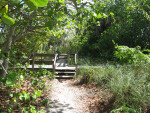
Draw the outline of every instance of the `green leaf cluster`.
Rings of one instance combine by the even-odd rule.
[[[4,0],[1,0],[0,3],[0,13],[1,19],[4,23],[8,25],[12,25],[15,24],[15,20],[13,18],[9,17],[7,13],[8,11],[8,4],[7,6],[8,1]]]
[[[7,74],[7,78],[6,83],[8,86],[12,86],[15,85],[15,82],[17,78],[17,74],[15,72],[11,72]]]
[[[42,7],[46,6],[49,0],[24,0],[24,1],[28,6],[29,7],[31,8],[29,9],[36,10],[38,9],[38,7]]]
[[[139,113],[141,112],[136,109],[127,107],[124,105],[125,106],[121,106],[120,108],[112,110],[110,113],[115,113],[119,112],[128,113]]]
[[[141,63],[142,62],[146,63],[150,63],[150,55],[147,55],[143,53],[140,51],[140,47],[138,46],[134,48],[130,48],[127,46],[120,46],[116,45],[115,48],[116,48],[115,55],[118,59],[119,58],[122,64],[127,63],[133,64],[133,63],[137,64],[135,63]]]
[[[8,8],[8,4],[10,4],[19,7],[17,6],[22,5],[22,2],[19,0],[0,0],[0,17],[1,15],[0,21],[0,23],[2,19],[2,23],[3,22],[8,25],[12,25],[15,24],[15,19],[14,19],[7,15],[9,14],[7,14],[9,10]],[[39,8],[37,7],[42,7],[46,6],[49,1],[50,0],[23,0],[26,5],[32,10],[36,10]],[[14,11],[18,9],[17,7]]]

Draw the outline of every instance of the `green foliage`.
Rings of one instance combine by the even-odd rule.
[[[48,108],[50,105],[50,103],[48,99],[44,99],[43,102],[43,104],[47,106]]]
[[[115,46],[112,42],[112,39],[113,40],[120,45],[123,45],[131,47],[135,47],[138,45],[143,49],[150,49],[149,42],[150,42],[149,33],[149,27],[150,25],[149,20],[149,15],[148,11],[150,8],[148,7],[150,3],[142,0],[127,0],[129,1],[121,0],[123,1],[117,0],[94,0],[94,4],[90,5],[91,10],[82,9],[78,9],[78,15],[80,15],[81,16],[83,21],[81,23],[77,18],[76,20],[78,27],[75,31],[76,31],[76,35],[74,40],[73,40],[71,44],[75,46],[69,46],[79,52],[80,55],[95,58],[103,58],[109,60],[114,60],[114,54]],[[87,19],[87,16],[84,15],[89,15]],[[83,20],[85,19],[86,21]]]
[[[48,100],[44,97],[45,95],[44,91],[45,89],[45,84],[47,77],[49,77],[50,74],[51,76],[51,72],[50,72],[46,70],[42,70],[42,69],[38,72],[34,72],[30,71],[30,74],[28,70],[24,70],[18,69],[13,72],[9,72],[6,78],[2,78],[6,80],[4,80],[0,82],[4,82],[2,87],[6,85],[8,87],[6,87],[7,89],[6,90],[8,94],[4,94],[8,97],[8,100],[4,103],[7,103],[7,106],[4,107],[8,109],[2,109],[2,111],[13,112],[14,112],[14,110],[22,111],[22,110],[26,113],[45,113],[45,111],[41,109],[37,108],[37,104],[39,106],[49,106],[49,100]],[[10,79],[12,82],[8,84],[7,83],[6,81]],[[35,75],[39,74],[38,75],[38,76]],[[47,75],[48,73],[49,75]],[[0,109],[1,111],[1,107]]]
[[[120,46],[116,45],[115,48],[116,48],[115,55],[118,59],[119,58],[122,64],[127,63],[132,63],[130,64],[134,63],[135,64],[143,62],[145,63],[149,63],[150,61],[150,59],[149,55],[146,55],[140,51],[140,47],[138,46],[134,48],[130,48],[127,46]]]
[[[15,5],[16,5],[20,3],[20,0],[10,0],[10,4],[11,3]]]
[[[110,113],[115,113],[119,112],[128,113],[142,113],[138,111],[138,110],[124,106],[121,106],[120,108],[112,110]]]
[[[30,93],[26,93],[25,91],[22,91],[22,93],[19,93],[19,99],[22,101],[27,101],[25,102],[30,101]]]
[[[17,77],[17,74],[15,72],[11,72],[7,74],[7,78],[6,83],[8,86],[12,86],[15,85]]]
[[[27,5],[33,10],[37,10],[38,7],[42,7],[46,6],[49,0],[24,0]]]
[[[15,20],[9,17],[8,15],[4,14],[3,15],[1,18],[2,20],[5,24],[11,25],[15,24]]]
[[[79,69],[79,75],[82,75],[81,83],[85,83],[94,82],[99,86],[100,86],[103,88],[108,90],[114,95],[115,99],[114,103],[114,107],[118,107],[117,108],[123,105],[130,106],[131,109],[128,109],[125,107],[119,108],[119,110],[122,109],[124,113],[125,112],[130,113],[130,112],[131,111],[129,110],[139,112],[141,108],[144,112],[149,105],[149,97],[150,89],[148,88],[150,84],[149,73],[149,64],[146,64],[142,63],[135,66],[130,65],[126,66],[106,64],[106,65],[86,67]],[[91,77],[92,74],[92,79],[90,79]],[[132,107],[133,108],[135,109],[132,110]]]
[[[78,71],[79,76],[80,75],[82,75],[82,77],[80,83],[91,83],[93,79],[93,70],[88,68],[89,67],[81,69]]]
[[[1,0],[0,3],[0,14],[1,16],[2,14],[1,19],[5,24],[10,25],[16,24],[15,23],[15,19],[10,18],[7,14],[8,8],[8,6],[5,6],[9,3],[13,4],[11,5],[16,5],[21,4],[21,1],[19,0],[11,0],[9,1],[5,0]],[[24,0],[25,4],[29,5],[27,6],[30,7],[31,10],[36,10],[39,8],[37,7],[42,7],[46,6],[49,0]]]

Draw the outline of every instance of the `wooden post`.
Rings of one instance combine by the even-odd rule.
[[[34,54],[33,52],[32,61],[32,69],[34,72]]]
[[[75,64],[76,74],[77,72],[77,59],[78,55],[76,53],[75,56]]]
[[[70,64],[70,54],[67,55],[68,59],[68,67]]]
[[[55,74],[56,61],[57,59],[58,54],[55,54],[53,66],[53,74]]]
[[[54,63],[52,64],[53,68],[53,76],[55,73],[55,67]]]

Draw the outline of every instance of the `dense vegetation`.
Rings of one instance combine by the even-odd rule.
[[[7,112],[11,112],[17,110],[18,107],[20,111],[28,112],[27,111],[34,113],[37,109],[38,112],[43,112],[38,105],[34,105],[35,101],[40,104],[45,93],[41,94],[44,89],[44,85],[41,81],[45,81],[47,77],[53,78],[51,73],[42,69],[37,73],[30,71],[25,68],[24,70],[13,70],[8,67],[20,66],[24,65],[28,66],[28,61],[32,53],[40,52],[43,53],[79,53],[79,65],[87,64],[89,66],[93,65],[99,66],[96,68],[92,67],[79,70],[79,74],[83,76],[84,83],[89,83],[94,82],[99,86],[110,91],[115,97],[112,113],[121,111],[126,112],[140,113],[141,112],[149,112],[150,103],[150,80],[149,76],[150,70],[150,24],[150,1],[146,0],[92,0],[90,1],[74,0],[0,0],[0,59],[2,64],[6,70],[1,67],[0,70],[1,96],[5,98],[5,102],[0,103],[0,111]],[[36,85],[40,84],[38,88]],[[44,101],[48,103],[45,98]],[[30,83],[29,86],[26,84]]]

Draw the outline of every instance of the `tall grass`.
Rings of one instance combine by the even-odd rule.
[[[92,80],[94,82],[99,86],[100,86],[108,90],[114,94],[115,100],[114,105],[117,107],[115,108],[125,105],[132,108],[140,110],[141,109],[144,111],[142,112],[146,112],[147,108],[150,107],[150,66],[148,65],[142,65],[134,66],[130,65],[126,66],[116,65],[112,65],[107,63],[107,64],[99,66],[100,67],[94,66],[90,67],[86,67],[79,69],[79,74],[83,76],[83,77],[82,81],[87,82],[87,83]]]

